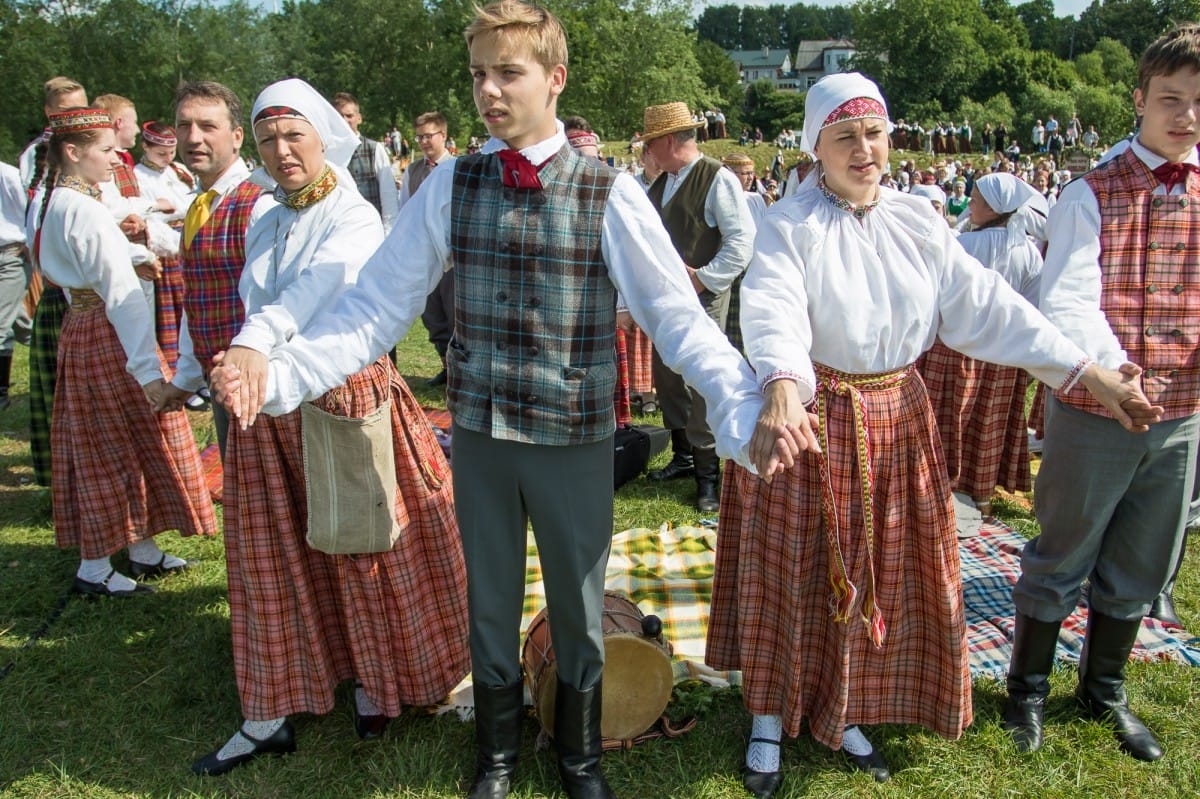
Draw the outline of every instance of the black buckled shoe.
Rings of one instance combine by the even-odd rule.
[[[745,767],[742,776],[743,786],[757,799],[771,799],[780,787],[782,780],[782,775],[780,771],[768,772],[760,772]]]
[[[252,738],[240,729],[238,733],[255,747],[252,751],[225,759],[218,758],[220,748],[206,755],[193,763],[192,770],[195,774],[202,776],[221,776],[261,755],[279,755],[293,753],[296,749],[294,727],[286,719],[279,729],[267,739],[261,740]]]
[[[134,588],[129,590],[114,590],[109,588],[108,584],[112,577],[116,574],[115,570],[109,572],[104,581],[98,582],[89,582],[77,576],[73,580],[72,592],[87,597],[106,597],[125,598],[142,594],[154,593],[156,589],[152,586],[136,584]]]
[[[182,564],[170,567],[165,566],[166,553],[164,553],[156,564],[145,564],[130,560],[130,571],[134,580],[144,580],[155,579],[170,574],[184,571],[192,567],[193,563],[185,560]]]
[[[694,464],[692,456],[676,453],[668,464],[660,469],[651,470],[647,475],[651,480],[660,481],[665,481],[694,476]]]

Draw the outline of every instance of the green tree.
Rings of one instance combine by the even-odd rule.
[[[1101,136],[1101,142],[1110,144],[1124,137],[1134,128],[1134,114],[1131,90],[1125,87],[1110,87],[1087,85],[1079,85],[1072,90],[1071,94],[1075,110],[1085,130],[1087,125],[1094,125]]]
[[[741,8],[733,3],[717,6],[707,6],[698,18],[696,27],[699,37],[712,42],[725,51],[741,49]]]
[[[737,65],[727,56],[726,51],[710,41],[703,39],[696,39],[692,46],[699,69],[700,80],[707,91],[721,109],[731,109],[741,104],[744,94]]]

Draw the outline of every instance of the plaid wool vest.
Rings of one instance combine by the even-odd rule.
[[[545,445],[579,445],[600,440],[614,433],[615,343],[615,290],[601,252],[602,220],[616,172],[565,147],[540,169],[541,190],[512,189],[502,185],[500,160],[496,154],[479,154],[457,159],[453,167],[450,238],[455,274],[455,331],[447,354],[448,404],[457,425],[500,439]]]
[[[1084,176],[1096,196],[1102,218],[1100,231],[1102,287],[1100,304],[1110,326],[1131,361],[1143,367],[1143,388],[1150,402],[1164,406],[1164,419],[1176,419],[1200,412],[1200,276],[1200,176],[1189,174],[1185,194],[1169,196],[1151,194],[1160,183],[1131,149]],[[1069,392],[1055,395],[1068,404],[1101,416],[1112,416],[1079,384]]]
[[[360,194],[378,210],[382,214],[381,195],[374,165],[375,149],[378,143],[364,136],[360,136],[360,143],[347,166],[348,170],[354,179]]]
[[[181,251],[180,260],[185,288],[184,303],[188,331],[192,340],[194,354],[206,374],[212,367],[212,359],[215,354],[227,348],[244,321],[244,306],[239,293],[240,277],[246,261],[245,248],[246,233],[254,204],[265,190],[247,179],[222,199],[207,221],[197,232],[190,246]]]

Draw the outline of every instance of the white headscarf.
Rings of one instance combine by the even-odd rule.
[[[312,125],[320,137],[325,148],[325,160],[333,166],[345,168],[359,145],[359,138],[333,106],[310,85],[303,80],[291,78],[271,84],[260,93],[254,102],[251,114],[252,124],[263,109],[280,106],[292,109]]]
[[[914,196],[921,196],[931,201],[935,201],[945,206],[947,199],[945,192],[939,186],[930,184],[922,184],[911,187],[910,194]]]
[[[1048,215],[1049,209],[1046,198],[1032,185],[1008,173],[990,173],[977,179],[973,190],[980,192],[982,198],[992,210],[999,214],[1013,213],[1007,224],[1010,247],[1023,242],[1031,218],[1035,219],[1039,214],[1043,221]]]
[[[858,98],[866,98],[878,102],[883,108],[887,132],[891,133],[894,127],[887,115],[886,103],[877,85],[859,72],[830,74],[822,78],[808,90],[806,97],[804,124],[799,149],[815,156],[814,148],[820,131],[825,127],[825,120],[836,110],[848,101]]]

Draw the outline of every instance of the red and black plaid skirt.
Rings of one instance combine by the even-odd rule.
[[[743,699],[750,713],[781,715],[786,733],[798,736],[802,719],[807,718],[814,739],[838,749],[846,725],[904,723],[921,725],[949,738],[957,738],[972,719],[971,690],[961,588],[960,564],[950,497],[934,421],[923,382],[915,375],[894,388],[865,391],[873,451],[875,597],[888,628],[881,648],[875,648],[858,611],[868,564],[852,411],[849,398],[826,394],[829,422],[827,451],[841,533],[841,548],[850,580],[861,589],[849,623],[836,623],[831,612],[830,552],[822,518],[822,492],[817,458],[811,456],[769,484],[730,462],[724,481],[706,660],[713,668],[743,670]]]
[[[654,391],[652,372],[652,355],[653,345],[647,334],[636,326],[632,334],[627,334],[626,341],[629,363],[629,389],[632,395],[645,395]]]
[[[56,387],[51,425],[52,497],[57,543],[61,547],[80,547],[83,559],[106,557],[131,544],[167,530],[178,530],[181,535],[215,534],[217,526],[196,443],[185,412],[154,414],[136,380],[126,370],[127,356],[102,306],[85,310],[73,309],[65,316],[59,341]]]
[[[977,502],[989,501],[997,485],[1009,491],[1028,491],[1032,488],[1028,447],[1025,393],[1030,378],[1024,370],[976,360],[948,348],[939,340],[917,363],[926,384],[938,426],[951,489],[967,493]]]
[[[307,512],[299,410],[280,417],[261,416],[247,431],[231,424],[225,473],[225,533],[235,670],[244,716],[251,719],[272,719],[301,712],[324,713],[332,709],[335,688],[342,680],[357,678],[376,705],[388,716],[398,716],[403,705],[428,705],[440,702],[469,671],[465,565],[452,500],[448,466],[427,420],[388,358],[384,357],[314,403],[330,413],[364,417],[391,396],[397,482],[396,518],[403,532],[391,552],[356,555],[328,555],[306,544]]]
[[[162,273],[155,283],[156,338],[168,365],[174,370],[178,359],[178,350],[179,328],[184,306],[184,282],[179,257],[161,258]]]

